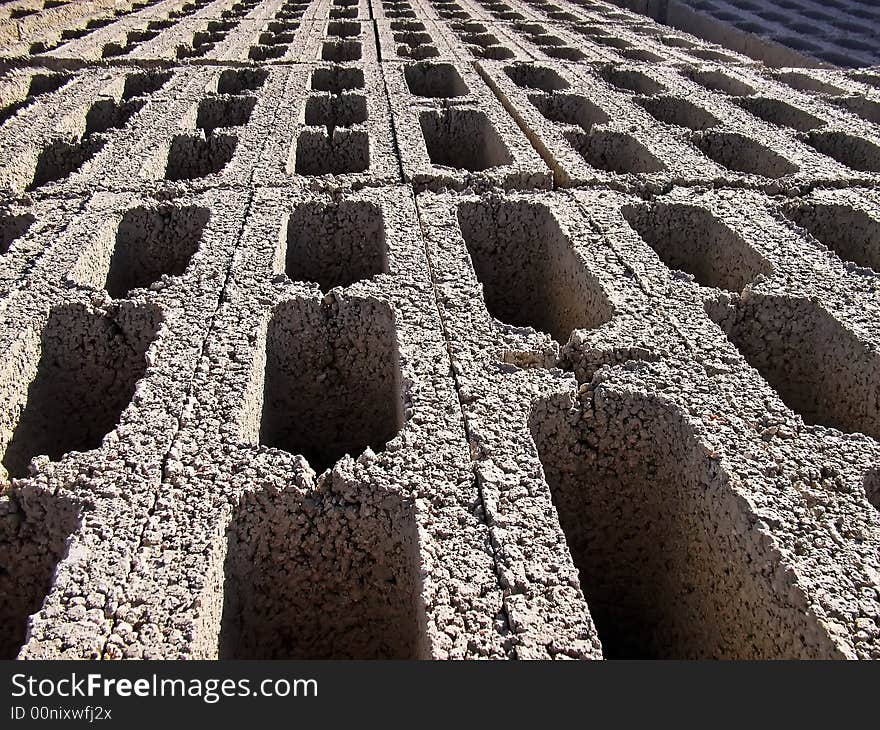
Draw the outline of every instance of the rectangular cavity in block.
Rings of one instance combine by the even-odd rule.
[[[132,397],[137,382],[146,372],[146,352],[155,336],[160,322],[160,315],[155,309],[143,307],[120,307],[110,311],[93,310],[79,304],[60,305],[52,310],[42,330],[38,351],[32,354],[38,361],[35,375],[28,389],[26,399],[17,416],[11,440],[4,446],[3,465],[12,477],[26,476],[31,458],[43,454],[56,461],[69,451],[87,451],[99,447],[104,436],[115,429],[119,419]]]
[[[316,300],[298,300],[280,304],[269,323],[266,338],[264,391],[259,439],[261,444],[304,456],[317,473],[323,472],[347,454],[356,458],[368,447],[378,454],[403,426],[402,398],[393,311],[385,303],[354,302],[338,311]]]
[[[505,201],[489,198],[481,201],[460,203],[457,216],[460,229],[478,279],[482,285],[486,307],[491,315],[504,323],[516,326],[528,326],[551,335],[558,343],[565,344],[574,329],[593,329],[610,320],[613,308],[599,282],[587,269],[546,204],[523,200]]]
[[[169,180],[186,180],[200,178],[221,172],[233,157],[238,141],[235,136],[226,134],[211,134],[206,137],[189,134],[180,134],[173,138],[168,151],[165,177]]]
[[[737,292],[741,291],[759,275],[771,273],[770,266],[751,246],[724,223],[702,207],[679,204],[658,204],[651,206],[632,206],[624,209],[623,213],[629,224],[669,267],[690,273],[700,285]]]
[[[164,276],[179,276],[185,272],[191,258],[198,250],[204,229],[210,217],[210,209],[193,206],[160,205],[156,207],[140,207],[131,209],[124,214],[118,226],[114,248],[108,264],[105,280],[105,289],[114,298],[125,298],[135,289],[148,287]]]
[[[384,216],[381,207],[372,202],[354,201],[343,201],[336,203],[308,203],[297,206],[289,216],[286,234],[285,272],[291,280],[316,282],[324,292],[336,287],[344,287],[387,271],[387,253]]]
[[[433,165],[442,166],[475,172],[513,163],[513,158],[486,114],[480,110],[448,108],[444,110],[421,111],[419,121],[429,158]]]

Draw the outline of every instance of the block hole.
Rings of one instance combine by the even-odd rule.
[[[199,103],[197,113],[196,126],[205,132],[206,138],[219,128],[241,126],[247,124],[257,101],[257,96],[243,96],[231,95],[229,96],[210,96],[202,99]]]
[[[322,91],[337,95],[347,91],[365,88],[365,82],[363,69],[340,67],[314,69],[311,78],[311,88],[315,91]]]
[[[786,72],[776,75],[779,79],[796,90],[814,94],[823,94],[840,95],[845,93],[843,89],[821,80],[800,72]]]
[[[565,132],[564,136],[589,165],[604,171],[621,174],[639,174],[660,172],[666,170],[666,166],[660,161],[640,142],[626,133],[604,129],[594,128],[589,133],[575,132]]]
[[[322,302],[299,300],[280,305],[268,325],[266,347],[263,407],[259,438],[261,444],[304,456],[315,471],[320,473],[331,467],[346,454],[356,458],[368,447],[378,454],[403,426],[402,395],[393,312],[388,304],[356,300],[339,307],[338,312]]]
[[[880,172],[880,148],[874,143],[866,139],[843,132],[813,132],[807,135],[806,140],[813,148],[854,170],[868,172]]]
[[[519,64],[504,67],[504,71],[517,87],[535,89],[550,93],[570,88],[570,84],[565,80],[553,69],[532,65]]]
[[[855,114],[865,120],[874,124],[880,125],[880,102],[857,96],[843,97],[834,100],[835,104]]]
[[[774,179],[799,172],[798,167],[780,155],[752,139],[741,134],[715,131],[709,131],[701,133],[696,133],[693,139],[696,146],[707,156],[723,167],[735,171]]]
[[[128,306],[106,311],[96,311],[79,304],[57,306],[51,311],[42,331],[38,364],[23,405],[12,417],[17,422],[5,450],[2,463],[11,477],[25,477],[32,457],[45,454],[54,462],[70,451],[87,451],[100,447],[104,437],[114,429],[133,396],[137,382],[146,372],[146,353],[158,330],[161,315],[153,308]]]
[[[289,216],[286,240],[285,272],[291,280],[316,282],[325,293],[336,287],[344,287],[388,271],[384,216],[380,207],[371,203],[356,201],[344,201],[332,204],[312,203],[299,206]]]
[[[16,240],[24,236],[36,220],[34,216],[30,214],[25,214],[13,215],[0,212],[0,255],[6,254],[9,250],[12,243]]]
[[[863,482],[863,487],[868,501],[876,510],[880,511],[880,468],[874,468],[867,473]]]
[[[659,399],[602,388],[584,409],[586,417],[573,421],[569,408],[536,402],[530,417],[530,428],[559,519],[606,659],[735,659],[832,658],[838,654],[829,637],[810,613],[801,593],[793,588],[765,534],[761,534],[745,501],[736,495],[718,461],[709,458],[684,414]]]
[[[672,96],[652,96],[633,99],[656,119],[664,123],[687,128],[697,131],[702,131],[716,126],[721,122],[715,116],[700,106],[686,99]]]
[[[206,137],[187,134],[174,136],[169,148],[165,176],[167,180],[183,180],[200,178],[221,172],[232,158],[237,144],[237,139],[234,135],[212,134]]]
[[[27,95],[30,98],[54,92],[58,90],[69,82],[73,78],[67,74],[36,74],[30,79]]]
[[[435,98],[451,98],[469,95],[469,90],[456,69],[452,64],[420,63],[404,66],[404,75],[409,91],[416,96]]]
[[[122,94],[122,101],[128,101],[135,97],[148,96],[156,92],[164,86],[170,79],[172,75],[170,72],[145,72],[130,74],[126,77]]]
[[[817,117],[803,110],[793,106],[781,100],[765,97],[754,96],[736,99],[737,104],[750,113],[768,122],[800,131],[806,131],[820,127],[825,126],[825,122]]]
[[[322,60],[337,63],[356,61],[361,59],[362,55],[362,44],[358,41],[340,41],[336,42],[324,42],[322,49]]]
[[[813,301],[752,294],[722,317],[709,312],[750,365],[760,373],[791,410],[801,415],[806,423],[833,427],[845,432],[861,432],[876,438],[880,437],[880,356],[843,327],[834,317]]]
[[[369,167],[369,137],[367,131],[342,128],[334,128],[331,135],[326,129],[304,128],[299,134],[296,146],[294,170],[296,174],[314,176],[329,174],[334,175],[366,172]]]
[[[33,488],[13,488],[0,497],[0,659],[14,660],[27,639],[29,618],[41,609],[47,595],[51,590],[56,566],[66,555],[70,536],[79,528],[79,508],[73,501]]]
[[[515,53],[508,48],[500,45],[483,46],[475,45],[467,45],[468,50],[473,56],[487,60],[498,61],[502,61],[511,59],[515,57]]]
[[[111,98],[104,98],[94,102],[87,113],[85,134],[103,133],[111,129],[121,128],[125,126],[132,116],[140,110],[146,103],[146,99],[135,99],[119,102]]]
[[[220,94],[228,94],[239,95],[249,91],[258,91],[265,83],[268,77],[268,70],[264,69],[228,69],[221,72],[218,80],[217,91]]]
[[[843,259],[880,272],[880,222],[870,216],[864,211],[845,204],[824,204],[802,203],[787,206],[784,210],[785,216],[807,231],[820,242],[837,253]]]
[[[85,137],[78,141],[55,140],[42,149],[38,156],[33,179],[27,190],[33,190],[48,183],[62,180],[77,171],[103,148],[105,140],[95,137]]]
[[[411,502],[389,491],[360,489],[356,508],[329,490],[306,494],[289,489],[246,492],[233,515],[228,533],[219,652],[220,659],[417,659],[421,654],[423,617],[419,616],[416,520]]]
[[[334,128],[339,127],[348,127],[366,122],[368,116],[366,95],[358,94],[342,94],[334,96],[321,95],[308,97],[305,109],[305,124],[311,126],[321,126],[326,127],[328,136],[332,138]]]
[[[587,56],[581,50],[567,46],[561,46],[559,47],[540,45],[539,48],[546,56],[559,60],[575,62],[586,60]]]
[[[668,267],[690,273],[700,285],[736,292],[741,291],[760,275],[772,273],[768,262],[722,221],[703,208],[696,206],[662,203],[651,206],[630,206],[623,209],[623,214],[628,223],[655,252]]]
[[[711,91],[714,91],[737,97],[744,97],[754,95],[756,92],[753,87],[740,80],[720,71],[710,71],[692,70],[686,75],[693,81]]]
[[[607,66],[600,71],[600,76],[607,82],[620,89],[642,95],[651,96],[665,92],[667,88],[642,72],[628,69],[623,69]]]
[[[181,207],[164,205],[154,208],[137,207],[127,211],[121,220],[117,230],[115,247],[111,256],[105,281],[105,289],[115,299],[127,297],[133,289],[148,287],[164,275],[179,276],[185,272],[191,258],[199,248],[204,229],[210,217],[210,211],[206,208],[191,206]]]
[[[522,200],[511,201],[493,200],[463,203],[458,206],[458,223],[478,280],[481,284],[487,309],[494,318],[512,326],[527,326],[550,335],[561,344],[566,344],[573,330],[597,328],[611,319],[613,308],[599,282],[589,271],[547,206]]]
[[[487,116],[484,112],[471,109],[448,108],[444,110],[423,111],[419,114],[419,120],[427,151],[431,164],[471,171],[482,171],[493,167],[512,164],[513,158]]]
[[[687,51],[688,54],[700,60],[721,63],[731,63],[735,64],[740,62],[740,59],[728,53],[711,49],[699,48],[694,48]]]
[[[358,36],[361,32],[361,25],[359,22],[343,21],[330,21],[327,27],[327,35],[332,37],[349,38]]]
[[[546,119],[554,122],[578,126],[588,132],[594,125],[608,123],[611,119],[603,110],[583,96],[572,94],[557,93],[555,94],[529,94],[528,97],[530,101]]]
[[[357,18],[358,12],[357,8],[351,7],[353,8],[329,8],[329,19],[353,19]]]

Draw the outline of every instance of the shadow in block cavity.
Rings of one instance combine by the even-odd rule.
[[[458,208],[458,222],[489,312],[496,319],[513,326],[528,326],[551,335],[559,344],[565,344],[574,329],[593,329],[611,320],[613,308],[599,282],[589,271],[547,206],[523,200],[511,201],[490,200],[462,203]]]
[[[96,155],[104,147],[104,140],[97,138],[84,138],[77,141],[56,140],[43,148],[38,157],[33,178],[27,190],[34,190],[45,184],[62,180],[80,169],[82,165]]]
[[[268,77],[268,70],[264,69],[228,69],[220,73],[217,86],[217,93],[238,95],[248,91],[258,91],[264,84]]]
[[[404,73],[409,92],[416,96],[434,98],[451,98],[469,95],[469,90],[458,72],[452,64],[444,63],[419,63],[411,65],[404,66]]]
[[[146,352],[156,335],[161,319],[160,311],[151,307],[118,306],[104,311],[91,309],[79,304],[57,306],[51,311],[42,331],[36,373],[27,391],[26,399],[19,411],[11,415],[15,424],[11,440],[7,442],[2,464],[12,477],[26,476],[31,459],[39,454],[56,461],[70,451],[86,451],[100,447],[103,438],[114,429],[133,396],[137,382],[146,372]]]
[[[870,504],[880,512],[880,466],[870,470],[864,478],[863,485],[866,497]]]
[[[716,126],[721,122],[715,116],[700,106],[686,99],[670,96],[649,97],[635,98],[634,101],[644,108],[649,114],[659,121],[669,124],[686,128],[696,131],[702,131]]]
[[[224,134],[211,134],[206,137],[187,134],[182,134],[174,137],[169,147],[165,177],[169,180],[179,180],[196,179],[221,172],[232,158],[238,141],[235,136]]]
[[[360,60],[362,56],[362,45],[360,41],[347,41],[325,42],[322,47],[322,60],[337,63],[351,62]]]
[[[315,91],[322,91],[337,95],[347,91],[365,88],[364,72],[360,68],[338,67],[318,68],[313,71],[311,77],[311,89]]]
[[[205,131],[206,137],[211,135],[217,128],[241,126],[248,123],[257,100],[257,96],[248,96],[230,95],[228,96],[213,96],[202,99],[199,104],[197,114],[196,126]]]
[[[778,99],[756,96],[737,98],[736,103],[750,113],[770,123],[800,131],[808,131],[825,125],[826,123],[817,117],[799,108]]]
[[[702,659],[832,658],[838,655],[830,640],[809,611],[801,591],[793,587],[764,535],[757,528],[745,502],[734,493],[718,461],[709,458],[685,417],[673,407],[649,397],[604,387],[585,407],[590,417],[573,420],[568,406],[536,402],[530,417],[530,427],[566,540],[607,659]]]
[[[700,285],[736,292],[741,291],[761,274],[770,274],[772,270],[768,262],[722,221],[703,208],[696,206],[662,203],[651,206],[629,206],[622,211],[627,222],[658,255],[668,267],[690,273]]]
[[[513,163],[513,159],[501,138],[484,112],[472,109],[448,108],[444,110],[423,111],[419,114],[419,121],[431,164],[475,172]]]
[[[620,174],[647,174],[661,172],[668,168],[659,160],[640,142],[629,134],[608,129],[593,129],[589,133],[577,132],[565,132],[564,135],[575,151],[579,153],[590,166],[603,171]]]
[[[594,125],[608,123],[611,119],[603,110],[585,97],[576,94],[560,93],[552,94],[529,94],[528,97],[533,106],[547,119],[554,122],[578,126],[588,132]]]
[[[755,89],[751,86],[742,81],[731,76],[721,71],[697,70],[693,70],[686,74],[691,80],[709,90],[719,92],[727,95],[741,97],[751,96],[756,93]]]
[[[369,136],[367,131],[342,128],[335,128],[331,130],[315,128],[303,128],[297,139],[294,161],[294,174],[313,176],[326,175],[337,175],[366,172],[369,167]]]
[[[344,201],[339,203],[310,203],[298,206],[290,215],[287,228],[285,267],[286,274],[293,280],[316,282],[324,292],[336,287],[344,287],[387,271],[387,253],[383,212],[377,204],[359,201]]]
[[[630,69],[619,69],[611,66],[600,69],[600,75],[603,80],[624,91],[632,92],[641,95],[650,96],[666,92],[666,87],[653,79],[643,72]]]
[[[148,96],[156,92],[160,89],[172,78],[172,72],[142,72],[129,74],[125,80],[122,95],[122,100],[127,101],[135,97],[144,96]]]
[[[412,504],[398,495],[369,485],[357,497],[357,510],[339,495],[323,489],[310,493],[297,492],[293,488],[246,493],[234,513],[227,535],[223,608],[218,649],[219,659],[414,659],[422,655],[424,618],[418,594],[417,536]]]
[[[24,236],[36,220],[34,216],[30,214],[25,214],[11,215],[0,212],[0,255],[6,254],[14,241]]]
[[[529,64],[515,64],[504,68],[505,73],[518,87],[538,90],[550,93],[570,88],[570,84],[553,69]]]
[[[347,454],[357,458],[368,446],[375,452],[381,452],[403,425],[402,394],[393,310],[386,304],[361,300],[348,301],[335,308],[317,301],[295,300],[279,305],[267,328],[262,418],[259,438],[261,444],[304,456],[315,471],[321,473]]]
[[[780,155],[754,140],[741,134],[715,131],[694,134],[694,144],[708,157],[720,165],[733,171],[776,179],[799,172],[798,167]]]
[[[789,408],[801,415],[806,423],[833,427],[845,432],[861,432],[876,438],[880,437],[880,356],[843,327],[832,315],[811,300],[750,294],[728,312],[708,312],[746,360],[776,391]]]
[[[815,78],[805,73],[794,72],[779,73],[777,77],[786,84],[797,90],[813,94],[822,94],[839,95],[845,93],[844,90],[827,82]]]
[[[107,98],[99,100],[92,104],[86,116],[86,135],[105,132],[111,129],[123,128],[131,117],[146,104],[146,99],[133,99],[128,101],[118,102],[114,99]]]
[[[309,126],[322,126],[326,128],[328,136],[332,137],[335,127],[349,127],[366,122],[368,115],[366,95],[346,93],[338,95],[314,95],[307,98],[305,109],[305,124]]]
[[[864,211],[845,204],[823,204],[801,203],[788,206],[784,211],[785,216],[807,231],[817,240],[837,253],[843,259],[880,272],[880,220],[871,217]]]
[[[198,249],[204,229],[210,217],[209,209],[192,206],[182,207],[164,205],[153,208],[137,207],[126,212],[117,228],[116,243],[109,264],[105,286],[106,291],[114,298],[124,298],[134,289],[148,287],[164,275],[179,276],[185,272],[191,258]]]
[[[880,148],[874,143],[866,139],[843,132],[814,132],[807,135],[806,140],[813,148],[854,170],[868,172],[880,172]]]
[[[78,528],[80,520],[78,506],[71,501],[51,494],[41,489],[29,487],[13,488],[0,497],[0,659],[9,660],[14,659],[27,639],[29,617],[40,610],[51,588],[56,565],[66,555],[70,535]]]

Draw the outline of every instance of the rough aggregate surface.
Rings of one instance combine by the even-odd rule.
[[[712,43],[598,0],[163,0],[56,2],[14,0],[0,4],[0,650],[2,658],[81,659],[351,658],[356,659],[880,658],[880,73],[813,66]]]

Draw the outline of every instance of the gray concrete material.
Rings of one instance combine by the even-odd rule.
[[[246,196],[219,191],[175,201],[180,206],[192,205],[212,212],[201,233],[199,247],[182,276],[154,281],[151,288],[130,292],[127,299],[112,301],[100,289],[105,270],[112,270],[113,250],[119,253],[124,227],[119,224],[138,202],[147,209],[162,211],[168,204],[133,200],[131,196],[95,196],[90,217],[78,220],[75,231],[67,229],[68,244],[45,254],[39,284],[17,298],[3,315],[4,385],[4,468],[20,469],[32,455],[37,469],[16,482],[4,499],[15,506],[28,493],[78,505],[84,514],[56,568],[58,579],[40,613],[31,621],[31,636],[39,636],[43,644],[33,655],[100,657],[113,607],[124,596],[125,580],[162,475],[162,462],[177,428],[180,409],[213,311],[217,307],[246,203]],[[55,430],[39,429],[40,419],[52,417]],[[115,395],[112,402],[94,397],[103,391]],[[77,342],[84,337],[93,343],[87,351]],[[25,614],[8,617],[23,626]],[[52,462],[38,454],[48,449]],[[110,376],[107,388],[96,385]],[[83,428],[67,429],[67,424],[81,424]],[[4,554],[14,547],[6,540]]]
[[[128,602],[120,604],[106,654],[120,656],[179,657],[458,657],[504,657],[507,633],[486,530],[482,522],[459,409],[435,307],[411,194],[407,188],[382,188],[340,197],[306,195],[290,189],[266,189],[255,196],[232,267],[230,278],[181,420],[181,429],[165,463],[166,482],[158,498],[133,573],[127,580]],[[302,457],[266,445],[267,410],[272,406],[263,384],[281,358],[293,356],[306,337],[344,338],[348,345],[336,355],[363,371],[324,369],[329,379],[361,372],[354,394],[323,401],[326,419],[345,417],[338,425],[346,430],[357,412],[374,419],[364,395],[383,368],[400,371],[386,397],[399,402],[398,432],[387,445],[370,440],[319,477]],[[376,206],[382,213],[387,260],[384,271],[324,297],[312,283],[291,281],[283,272],[290,247],[300,244],[284,231],[313,206]],[[394,347],[382,357],[375,348],[384,340]],[[287,326],[300,333],[297,339],[284,338]],[[258,571],[242,571],[242,565],[261,565]],[[298,386],[306,403],[308,384]],[[265,583],[247,575],[265,575]]]
[[[351,63],[302,65],[288,67],[281,92],[274,97],[279,102],[271,132],[265,135],[265,146],[254,175],[254,183],[262,185],[300,185],[314,189],[329,189],[395,183],[400,181],[399,165],[394,151],[392,126],[381,71],[377,64]]]
[[[16,191],[31,190],[33,195],[54,195],[77,191],[130,189],[151,183],[192,181],[188,184],[203,187],[223,179],[245,185],[275,122],[277,91],[287,82],[288,70],[264,71],[206,66],[173,73],[124,69],[99,74],[89,95],[80,94],[77,105],[58,120],[45,109],[30,107],[6,122],[8,155],[0,177],[7,188]],[[246,81],[248,89],[233,81],[239,76]]]
[[[873,181],[874,132],[869,126],[835,107],[784,91],[776,83],[746,68],[735,70],[707,65],[695,68],[647,67],[635,65],[567,66],[560,64],[493,64],[480,62],[479,69],[554,170],[557,185],[606,184],[626,190],[646,186],[653,191],[675,184],[721,184],[762,188],[771,191],[794,190],[821,182],[829,186]],[[762,141],[773,138],[772,149]]]
[[[306,43],[299,60],[307,62],[344,64],[359,63],[375,63],[379,59],[376,34],[372,21],[344,20],[322,20],[313,22]]]
[[[419,198],[440,302],[483,489],[504,569],[521,578],[516,591],[533,621],[538,622],[529,556],[511,548],[509,566],[503,541],[528,546],[553,544],[554,521],[540,522],[552,499],[569,545],[554,559],[539,555],[540,566],[567,564],[568,550],[581,572],[581,582],[607,656],[877,656],[876,637],[864,628],[876,606],[861,590],[877,557],[862,542],[878,540],[878,521],[862,490],[866,465],[877,461],[877,442],[862,436],[845,436],[804,425],[742,359],[691,297],[704,291],[675,277],[613,209],[626,198],[598,190],[578,192],[579,214],[559,199],[543,198],[544,214],[555,218],[564,234],[552,260],[572,246],[593,291],[604,294],[587,309],[599,316],[568,340],[559,362],[573,368],[583,386],[555,375],[555,395],[518,392],[522,410],[511,409],[511,385],[524,378],[554,380],[536,370],[507,372],[496,363],[529,360],[523,347],[532,337],[532,363],[546,362],[547,349],[539,333],[523,331],[522,323],[487,319],[496,285],[480,273],[473,232],[487,230],[469,222],[474,208],[506,209],[503,226],[488,234],[513,243],[513,231],[534,229],[531,217],[542,196],[494,198]],[[688,557],[658,535],[665,561],[679,562],[672,581],[661,585],[644,578],[668,573],[643,567],[651,552],[638,546],[642,530],[629,530],[625,525],[654,524],[653,508],[688,525],[686,535],[706,534],[688,547]],[[542,301],[534,292],[557,292],[552,267],[532,275],[527,264],[515,275],[548,277],[516,287],[537,317]],[[735,554],[766,566],[759,575],[738,575],[725,585],[712,563]],[[660,486],[663,508],[621,497],[647,477]],[[841,545],[859,575],[844,576],[830,546]],[[689,496],[678,486],[694,478],[703,486]],[[707,488],[715,495],[711,507],[693,500]],[[511,331],[520,338],[519,354],[504,342]],[[830,582],[844,590],[831,600],[822,587]],[[641,442],[652,451],[634,459],[628,454]],[[832,514],[846,524],[843,548]],[[496,246],[487,248],[501,262],[506,253]],[[817,496],[825,507],[809,518]],[[736,417],[721,402],[739,403]],[[779,515],[805,515],[794,524]],[[727,557],[711,553],[724,543]],[[668,453],[685,448],[664,466]],[[759,465],[775,460],[772,471]],[[614,441],[629,443],[624,453]],[[481,307],[480,276],[486,304]],[[672,432],[668,447],[658,445]],[[593,488],[584,496],[584,481]]]
[[[428,67],[423,64],[386,64],[385,72],[392,90],[391,102],[397,142],[405,179],[421,189],[501,187],[505,189],[517,188],[550,187],[550,172],[477,74],[462,64],[456,67],[457,80],[442,66],[433,74],[444,79],[443,87],[449,84],[456,88],[460,78],[468,93],[448,98],[449,89],[426,88],[430,81],[421,82],[421,76]],[[420,88],[416,92],[410,84]]]
[[[378,39],[378,45],[383,61],[430,61],[442,59],[448,62],[456,59],[456,55],[448,43],[447,35],[434,21],[427,19],[380,19],[375,21],[375,27]]]
[[[597,0],[163,0],[120,17],[44,54],[21,52],[0,66],[0,464],[0,653],[25,658],[344,658],[880,657],[878,563],[880,202],[871,165],[880,82],[870,70],[771,69]],[[566,137],[600,133],[593,162],[629,162],[627,175],[589,167]],[[321,61],[325,41],[361,42],[362,57]],[[125,53],[104,60],[88,49],[91,35],[122,38]],[[201,55],[176,53],[211,23],[221,33]],[[397,52],[399,32],[415,34],[408,48],[437,47],[438,55],[417,62]],[[642,158],[620,143],[624,135],[642,145],[666,170],[631,170]],[[557,61],[548,50],[581,50],[580,61]],[[511,48],[513,61],[485,61],[492,49]],[[152,22],[153,37],[127,34]]]

